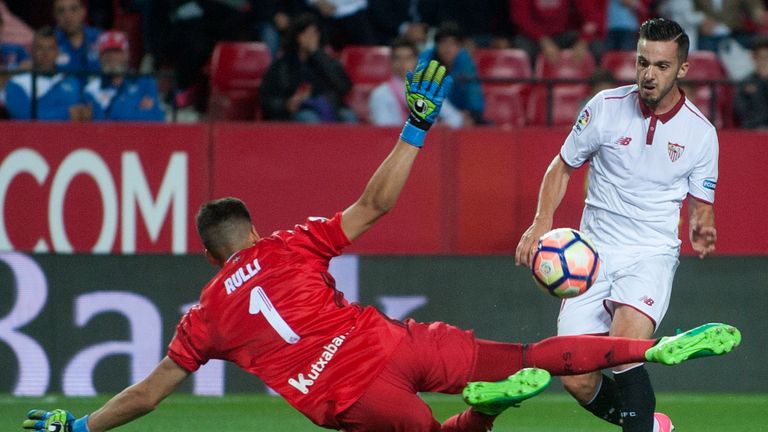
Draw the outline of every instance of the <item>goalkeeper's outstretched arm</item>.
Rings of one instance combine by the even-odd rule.
[[[342,213],[341,226],[350,242],[366,231],[382,216],[391,210],[398,198],[410,173],[418,151],[422,146],[427,132],[436,120],[442,105],[452,85],[452,78],[446,75],[446,68],[433,60],[428,65],[422,64],[417,65],[416,70],[408,73],[405,87],[406,99],[410,113],[396,146],[373,175],[360,198]]]
[[[158,404],[174,391],[190,374],[189,372],[179,366],[169,357],[165,357],[151,373],[142,381],[127,388],[111,399],[102,407],[91,414],[88,419],[88,432],[102,432],[124,424],[142,416],[154,410]]]
[[[91,414],[77,420],[69,411],[58,409],[52,411],[38,410],[31,410],[27,415],[27,419],[22,424],[23,429],[38,432],[103,432],[114,428],[138,418],[154,410],[157,405],[178,387],[190,374],[166,356],[151,373],[142,381],[127,388],[111,399],[102,407]]]

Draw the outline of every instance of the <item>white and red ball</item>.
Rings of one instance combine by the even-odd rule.
[[[579,231],[569,228],[560,228],[551,231],[542,236],[539,240],[537,249],[533,257],[531,268],[534,280],[540,288],[549,294],[559,298],[571,298],[584,293],[594,282],[598,274],[600,263],[598,252],[592,243]]]

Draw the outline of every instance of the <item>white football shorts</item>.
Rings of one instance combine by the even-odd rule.
[[[610,331],[613,313],[617,305],[627,305],[646,315],[654,324],[655,329],[660,324],[668,308],[675,271],[679,263],[677,256],[672,254],[636,253],[601,253],[601,265],[597,279],[593,285],[583,294],[574,298],[563,300],[558,318],[558,335],[604,334]]]

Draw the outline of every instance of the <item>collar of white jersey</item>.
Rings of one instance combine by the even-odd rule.
[[[679,92],[681,97],[677,103],[668,111],[664,113],[660,114],[655,114],[652,109],[645,104],[639,97],[639,91],[638,94],[638,100],[640,108],[642,113],[645,118],[655,117],[663,123],[665,123],[674,117],[681,109],[685,103],[686,97],[685,93],[682,88],[678,87]]]

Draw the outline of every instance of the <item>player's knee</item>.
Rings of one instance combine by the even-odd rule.
[[[593,397],[598,390],[599,380],[599,374],[597,377],[593,374],[584,374],[586,375],[564,376],[561,377],[561,381],[565,389],[582,404],[588,403]]]

